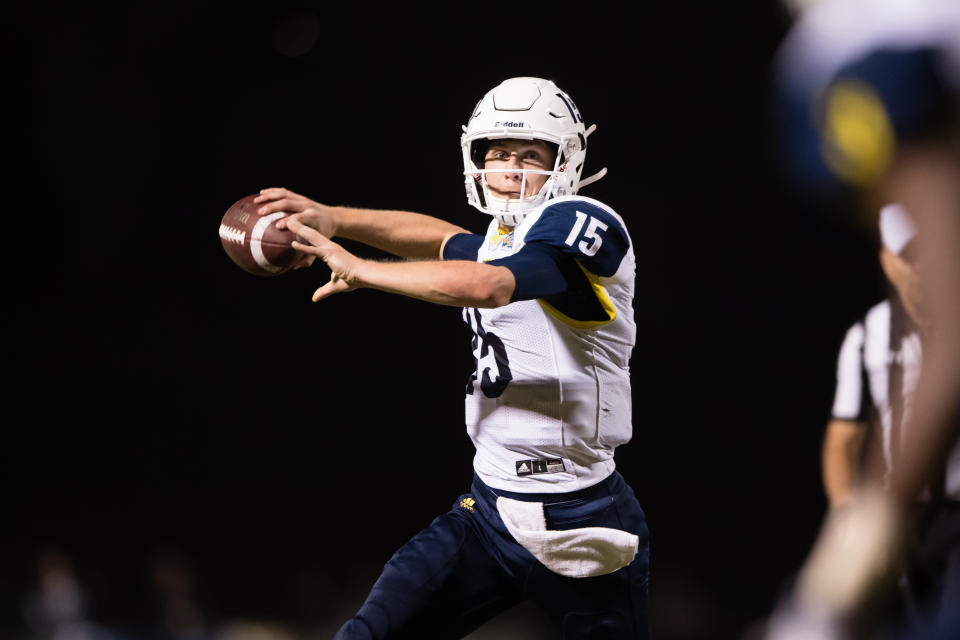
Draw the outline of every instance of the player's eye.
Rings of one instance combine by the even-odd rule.
[[[526,152],[523,157],[524,162],[539,165],[545,165],[545,159],[543,155],[536,150]]]

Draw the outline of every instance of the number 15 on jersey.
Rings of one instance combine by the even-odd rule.
[[[577,219],[572,228],[565,241],[565,245],[572,246],[576,240],[580,235],[588,218],[590,222],[586,224],[586,229],[583,233],[583,238],[576,247],[585,255],[593,256],[597,253],[602,244],[602,238],[599,232],[608,230],[608,225],[596,218],[579,211],[575,211]]]

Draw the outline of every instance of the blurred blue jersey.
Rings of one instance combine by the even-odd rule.
[[[945,125],[958,121],[957,96],[960,91],[960,3],[955,0],[826,0],[801,14],[779,49],[774,65],[772,122],[783,169],[791,185],[812,196],[828,195],[844,189],[870,187],[889,167],[899,146],[943,131]]]

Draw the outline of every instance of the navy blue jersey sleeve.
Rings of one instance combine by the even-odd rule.
[[[547,244],[525,245],[519,252],[505,258],[491,261],[488,264],[507,267],[514,276],[516,285],[510,302],[548,297],[561,293],[569,288],[568,277],[572,261],[559,250]]]
[[[526,234],[524,240],[526,245],[522,251],[526,251],[531,245],[542,244],[547,245],[574,259],[592,274],[603,277],[610,277],[616,273],[629,248],[629,237],[620,220],[605,209],[583,200],[567,200],[548,206]]]
[[[443,253],[442,258],[445,260],[467,260],[476,261],[478,256],[478,252],[484,240],[484,236],[478,234],[460,233],[449,238],[443,248]]]

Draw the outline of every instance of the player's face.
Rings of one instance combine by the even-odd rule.
[[[527,173],[524,192],[521,196],[521,186],[523,182],[523,176],[520,169],[552,171],[555,157],[553,151],[547,143],[537,140],[502,139],[504,140],[493,140],[484,157],[484,169],[496,171],[486,174],[487,185],[495,197],[503,199],[518,199],[532,196],[539,192],[549,176],[535,173]]]

